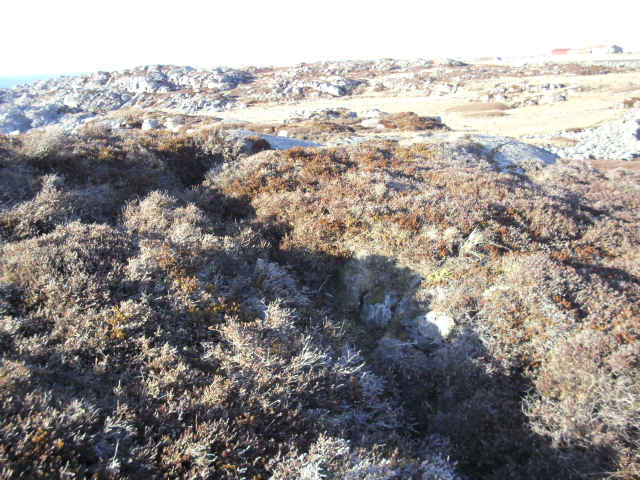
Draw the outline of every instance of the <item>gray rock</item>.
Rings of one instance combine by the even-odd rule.
[[[361,291],[359,289],[358,284],[359,286],[358,277],[360,272],[359,265],[360,261],[356,258],[353,258],[346,263],[342,272],[342,284],[341,300],[344,306],[349,309],[356,309],[359,305]]]
[[[560,132],[541,136],[541,138],[550,138],[559,136],[575,140],[578,144],[566,149],[551,146],[549,150],[560,157],[569,157],[578,159],[597,158],[631,160],[640,154],[640,112],[634,110],[626,113],[621,119],[605,123],[600,126],[578,132]]]
[[[438,59],[434,60],[434,63],[439,66],[466,66],[467,64],[461,61],[449,58],[440,58],[442,59]]]
[[[544,104],[555,103],[559,102],[566,101],[566,97],[562,95],[555,93],[550,93],[543,96],[538,100],[539,104]]]
[[[360,317],[365,323],[378,328],[384,328],[393,316],[393,309],[397,303],[397,298],[389,294],[384,287],[379,287],[375,290],[365,295],[363,299],[362,305],[360,313]]]
[[[321,146],[321,144],[314,142],[299,140],[294,138],[290,138],[271,135],[261,133],[251,132],[243,130],[227,130],[226,132],[230,137],[234,137],[238,139],[243,139],[252,136],[259,136],[268,141],[272,149],[279,150],[284,150],[300,146],[301,147],[312,147]]]
[[[175,132],[179,131],[182,127],[182,123],[178,118],[168,117],[170,118],[166,118],[164,124],[166,129]]]
[[[524,163],[532,161],[537,163],[541,166],[554,164],[557,160],[557,156],[550,152],[541,148],[525,143],[501,137],[485,135],[473,135],[470,139],[481,145],[488,158],[504,169],[509,170],[520,167]]]
[[[16,131],[23,132],[30,129],[32,124],[32,119],[31,119],[24,115],[22,108],[12,104],[0,104],[0,133],[7,134],[15,134]]]
[[[435,311],[431,311],[417,318],[415,322],[417,325],[420,335],[429,342],[440,343],[450,335],[455,325],[454,320],[448,316]]]
[[[328,84],[321,84],[318,86],[318,90],[323,91],[330,94],[334,96],[343,96],[346,94],[346,90],[343,88],[339,86]]]

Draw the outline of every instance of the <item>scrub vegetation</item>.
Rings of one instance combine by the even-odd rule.
[[[640,231],[640,176],[622,168],[603,175],[584,162],[563,160],[551,166],[526,165],[523,173],[503,173],[472,143],[400,145],[393,141],[374,141],[347,147],[271,150],[259,136],[233,141],[220,128],[175,134],[89,127],[75,134],[53,129],[0,139],[0,475],[4,478],[436,479],[631,478],[640,475]],[[405,321],[430,311],[443,312],[456,322],[450,335],[434,348],[419,348],[406,334]],[[384,328],[362,322],[358,311],[365,296],[377,305],[391,295],[403,298],[402,306]],[[397,117],[394,128],[404,128],[417,120]]]

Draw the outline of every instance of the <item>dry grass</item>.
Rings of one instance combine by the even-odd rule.
[[[623,103],[624,108],[633,108],[639,105],[640,105],[640,97],[633,97],[629,99],[626,99]]]
[[[450,107],[445,110],[448,112],[459,112],[461,113],[476,112],[499,111],[508,110],[510,107],[506,104],[502,102],[478,102],[476,103],[472,103]]]
[[[611,90],[612,93],[619,93],[640,90],[640,85],[630,85],[628,86],[616,88]]]
[[[498,110],[487,110],[489,111],[471,112],[467,113],[463,113],[462,117],[500,117],[507,116],[507,115],[504,111]]]
[[[585,160],[599,171],[605,173],[618,168],[622,168],[627,169],[634,172],[640,173],[640,161],[636,160],[634,161],[610,160]]]

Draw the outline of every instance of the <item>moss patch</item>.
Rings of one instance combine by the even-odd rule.
[[[381,285],[368,294],[367,299],[369,303],[373,305],[383,303],[386,298],[386,287],[382,286]]]

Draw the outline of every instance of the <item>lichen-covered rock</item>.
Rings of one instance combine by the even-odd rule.
[[[360,314],[360,318],[367,324],[380,328],[384,328],[394,315],[393,310],[398,302],[397,298],[389,293],[383,285],[373,291],[366,294],[363,299]]]

